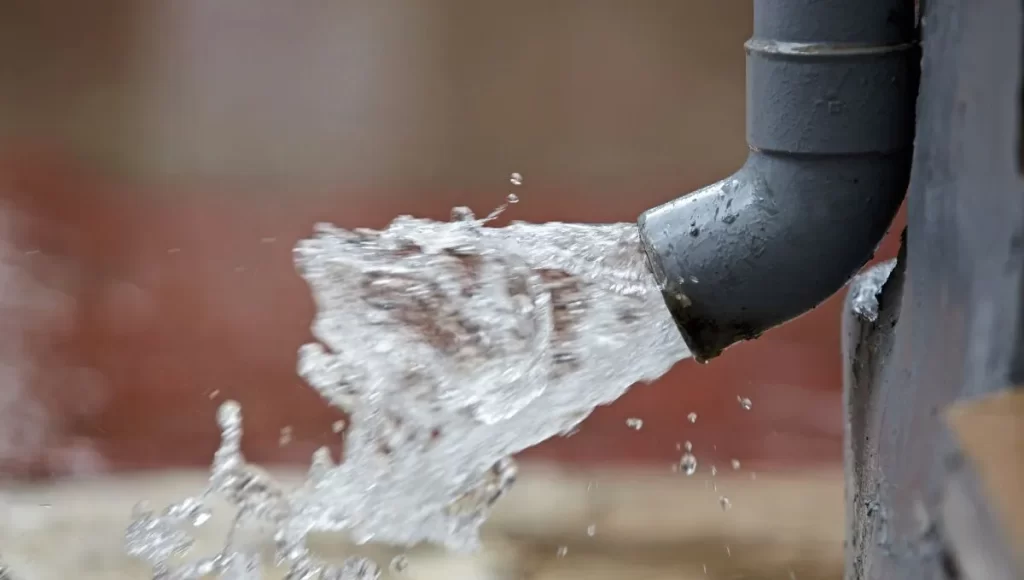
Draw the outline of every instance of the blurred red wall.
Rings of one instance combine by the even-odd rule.
[[[231,397],[245,406],[247,452],[257,462],[305,461],[319,444],[337,444],[330,425],[337,417],[295,375],[296,348],[308,339],[313,308],[307,288],[291,267],[291,248],[318,221],[378,228],[402,212],[444,219],[454,204],[488,212],[505,197],[509,172],[522,171],[527,181],[509,218],[536,221],[631,221],[643,210],[730,173],[743,159],[743,41],[749,34],[749,4],[684,1],[525,0],[511,4],[448,0],[413,5],[398,0],[291,5],[286,9],[271,0],[98,1],[86,7],[49,0],[16,0],[2,10],[0,34],[10,45],[0,56],[0,210],[15,218],[5,238],[16,246],[15,264],[60,293],[66,301],[56,323],[17,331],[34,358],[24,384],[49,417],[42,448],[0,456],[0,471],[41,474],[207,464],[218,440],[213,416],[218,402]],[[702,461],[725,465],[734,458],[750,469],[780,469],[839,460],[841,443],[839,312],[836,298],[808,315],[704,366],[685,361],[655,385],[636,387],[619,402],[596,412],[577,434],[528,451],[527,457],[569,463],[632,462],[656,465],[677,461],[679,444],[690,440]],[[23,406],[0,403],[0,416],[27,420]],[[625,427],[627,417],[643,418],[640,432]],[[292,427],[292,443],[278,445],[283,427]],[[739,408],[737,395],[753,400],[750,412]],[[895,255],[893,235],[878,254]]]
[[[240,400],[246,416],[246,449],[257,462],[305,461],[317,446],[337,443],[330,426],[338,417],[295,375],[296,347],[310,339],[308,327],[314,312],[308,289],[292,268],[291,248],[319,220],[350,226],[381,226],[401,212],[443,218],[457,195],[410,195],[386,199],[370,194],[261,196],[255,204],[250,196],[177,192],[173,195],[138,195],[51,159],[10,160],[1,173],[19,194],[7,200],[27,217],[18,234],[19,246],[33,249],[22,264],[46,278],[47,263],[72,264],[75,276],[61,280],[61,290],[74,300],[71,322],[38,339],[60,366],[90,369],[93,383],[76,386],[56,368],[37,377],[33,388],[58,419],[48,454],[16,467],[37,472],[61,471],[67,449],[90,448],[116,469],[208,463],[218,438],[213,416],[219,400]],[[549,442],[526,455],[570,463],[619,462],[670,463],[678,457],[677,444],[691,440],[703,460],[727,465],[734,457],[752,469],[774,469],[839,460],[841,439],[839,300],[838,296],[811,313],[752,342],[735,347],[708,366],[685,361],[654,385],[636,387],[613,406],[598,409],[577,434]],[[535,193],[513,208],[514,218],[538,221],[569,216],[581,222],[625,218],[638,212],[626,194],[600,204],[561,209],[554,194]],[[895,234],[879,250],[883,258],[896,254]],[[643,418],[643,428],[637,432],[625,426],[626,417]],[[280,430],[290,426],[293,442],[279,446]],[[745,412],[736,397],[750,397],[754,408]],[[102,399],[84,409],[81,400]],[[699,415],[695,424],[686,419],[691,411]]]

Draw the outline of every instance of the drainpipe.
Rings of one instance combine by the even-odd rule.
[[[838,290],[870,259],[902,203],[910,176],[919,67],[914,0],[754,0],[754,35],[747,43],[747,137],[750,153],[744,165],[730,177],[643,213],[637,221],[651,270],[661,286],[666,303],[694,357],[704,363],[738,341],[756,338],[764,331],[809,311]]]

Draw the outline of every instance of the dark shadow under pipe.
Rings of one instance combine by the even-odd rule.
[[[915,8],[913,0],[754,0],[754,36],[747,43],[747,138],[751,154],[741,169],[726,179],[643,213],[638,220],[643,245],[668,307],[695,359],[708,361],[737,341],[755,338],[768,329],[809,311],[838,290],[871,258],[902,203],[909,180],[914,134],[914,118],[919,69]]]

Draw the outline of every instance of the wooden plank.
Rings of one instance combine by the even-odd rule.
[[[967,460],[972,464],[988,498],[990,510],[1004,528],[1008,538],[1007,543],[1018,556],[1020,563],[1024,565],[1024,485],[1024,403],[1024,389],[995,394],[974,400],[961,402],[951,407],[946,414],[947,421],[957,436]]]

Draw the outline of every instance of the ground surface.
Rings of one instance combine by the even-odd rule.
[[[423,548],[407,552],[409,567],[401,574],[390,577],[420,580],[583,580],[755,579],[806,580],[841,578],[843,518],[841,479],[835,472],[805,472],[782,477],[739,471],[712,477],[706,470],[691,477],[661,472],[574,472],[536,467],[529,469],[511,494],[502,500],[485,533],[485,547],[478,555],[454,556]],[[121,541],[133,504],[141,499],[158,508],[203,488],[204,473],[188,472],[20,488],[6,496],[0,538],[5,560],[26,580],[139,580],[146,577],[145,569],[122,554]],[[219,547],[227,521],[216,516],[198,531],[197,553],[211,554]],[[311,544],[322,557],[337,561],[354,552],[351,546],[323,536]],[[387,564],[399,551],[365,547],[359,551]],[[728,496],[732,507],[723,511],[719,497]]]

